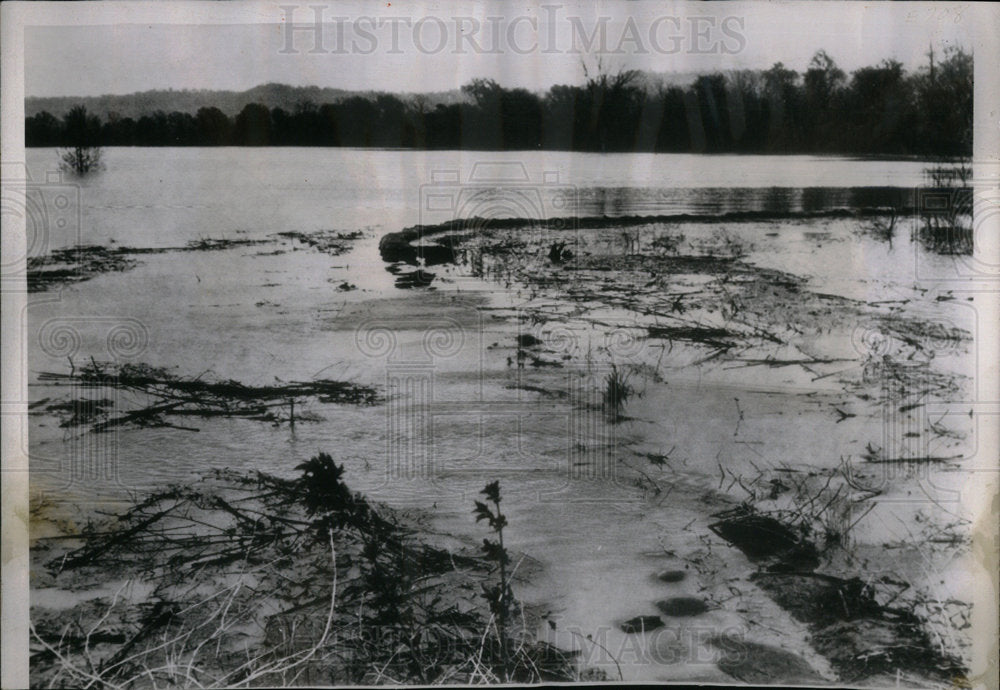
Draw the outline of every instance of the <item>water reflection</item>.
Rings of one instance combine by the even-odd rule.
[[[772,187],[734,187],[718,188],[667,187],[651,188],[627,187],[591,187],[578,189],[575,201],[571,206],[578,216],[603,216],[678,214],[715,214],[750,211],[780,214],[875,207],[913,208],[914,189],[904,187]]]
[[[386,265],[386,270],[395,276],[395,287],[402,289],[407,289],[425,287],[429,287],[436,277],[436,274],[419,268],[414,269],[407,262],[397,262]]]
[[[395,287],[402,289],[429,287],[436,277],[434,273],[429,272],[419,269],[401,274],[395,279]]]

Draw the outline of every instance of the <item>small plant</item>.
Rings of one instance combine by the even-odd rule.
[[[618,369],[616,365],[612,364],[611,371],[605,376],[604,407],[613,421],[617,421],[628,401],[636,392],[630,382],[631,374]]]
[[[300,464],[294,468],[301,471],[300,483],[303,491],[303,502],[310,515],[325,511],[346,507],[351,502],[351,494],[343,480],[344,466],[336,464],[330,455],[322,452],[306,462]]]
[[[482,584],[483,595],[489,604],[491,612],[496,617],[501,660],[505,675],[509,678],[509,655],[506,626],[510,611],[513,597],[507,577],[507,566],[510,562],[510,557],[504,546],[503,537],[503,530],[507,523],[506,516],[501,513],[500,506],[501,498],[499,481],[492,481],[480,492],[494,508],[476,499],[474,513],[477,522],[485,519],[496,536],[496,542],[485,537],[482,548],[486,558],[499,566],[499,582],[495,585]]]
[[[323,452],[296,467],[302,474],[296,483],[302,503],[318,534],[325,535],[331,531],[350,527],[380,536],[388,526],[371,508],[367,501],[359,494],[352,492],[343,480],[344,466],[336,464],[331,456]]]
[[[881,240],[888,241],[890,249],[897,229],[896,228],[898,219],[897,210],[893,207],[888,214],[884,216],[874,216],[868,223],[866,228],[871,235]]]

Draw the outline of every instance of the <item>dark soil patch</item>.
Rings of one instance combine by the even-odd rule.
[[[853,682],[880,675],[892,677],[899,671],[909,674],[918,674],[952,684],[952,687],[968,687],[966,679],[967,671],[958,660],[941,654],[926,632],[920,621],[905,612],[895,618],[887,614],[879,617],[837,622],[814,630],[811,639],[812,647],[828,659],[843,679]]]
[[[675,597],[659,601],[655,604],[662,613],[669,616],[680,617],[694,616],[699,615],[708,611],[709,607],[703,600],[692,597]]]
[[[742,506],[718,515],[722,519],[710,526],[714,532],[738,548],[764,569],[755,573],[750,578],[780,606],[810,629],[813,647],[830,661],[839,674],[848,681],[857,681],[880,675],[892,676],[899,670],[945,681],[964,677],[965,670],[958,659],[944,651],[929,638],[925,623],[915,612],[878,603],[874,585],[857,577],[844,578],[813,572],[819,565],[816,546],[801,537],[795,528],[775,518]]]
[[[911,611],[883,606],[876,601],[873,589],[857,578],[845,579],[814,573],[758,573],[752,579],[796,619],[807,624],[812,632],[812,645],[830,661],[844,679],[854,681],[882,674],[893,675],[900,670],[942,680],[964,677],[964,669],[958,660],[941,652],[928,635],[922,620]]]
[[[858,578],[844,579],[816,573],[760,573],[753,574],[752,579],[781,606],[801,622],[812,623],[817,621],[850,620],[879,614],[882,608],[875,600],[873,591]]]
[[[677,583],[683,581],[687,575],[686,571],[680,570],[666,570],[656,574],[656,579],[662,582],[669,583]]]
[[[801,657],[795,654],[772,646],[751,642],[734,636],[716,635],[709,639],[709,643],[721,652],[717,665],[723,672],[740,681],[751,684],[771,685],[776,684],[809,684],[823,682],[823,678]]]
[[[804,539],[794,529],[775,518],[741,506],[741,507],[715,515],[720,520],[708,526],[713,532],[742,551],[750,560],[776,570],[812,570],[819,566],[819,557],[815,545]]]
[[[441,242],[421,241],[425,234],[421,226],[417,226],[395,233],[390,233],[382,237],[379,244],[379,249],[382,259],[387,262],[401,262],[413,265],[431,266],[446,263],[454,263],[456,256],[453,238],[446,238]]]
[[[634,633],[641,633],[657,629],[663,627],[665,624],[659,616],[653,615],[645,615],[643,616],[637,616],[622,623],[620,627],[623,632],[631,634]]]

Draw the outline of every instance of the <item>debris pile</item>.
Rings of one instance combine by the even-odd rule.
[[[145,364],[101,362],[92,360],[82,367],[74,367],[70,373],[40,372],[37,384],[48,386],[70,386],[82,391],[91,390],[104,397],[96,399],[91,396],[53,402],[44,407],[45,411],[61,415],[64,428],[87,426],[97,433],[119,426],[192,428],[169,422],[170,417],[236,417],[276,423],[317,420],[316,415],[295,411],[296,401],[314,400],[321,403],[364,405],[375,405],[380,399],[376,388],[349,382],[323,379],[261,386],[250,386],[234,380],[213,380],[202,377],[180,376],[166,369]],[[106,396],[111,389],[130,393],[128,403],[114,404]]]
[[[279,232],[274,236],[295,240],[321,252],[334,256],[338,256],[350,250],[353,241],[363,238],[364,234],[361,230],[347,232],[341,231],[328,230],[308,233],[300,231],[289,231]]]
[[[491,578],[489,562],[458,541],[422,532],[416,519],[373,504],[343,483],[344,468],[322,453],[299,466],[297,479],[285,479],[259,472],[243,475],[227,470],[214,472],[198,482],[172,486],[146,497],[121,514],[85,528],[81,534],[44,541],[37,550],[48,555],[46,573],[53,585],[71,591],[96,583],[120,583],[116,593],[88,594],[66,608],[32,607],[32,684],[54,687],[159,685],[212,687],[500,682],[505,679],[527,682],[571,679],[572,657],[509,625],[507,645],[514,663],[497,657],[496,625],[483,604],[481,590]]]
[[[30,257],[27,261],[27,284],[29,292],[39,292],[74,283],[81,282],[101,273],[125,271],[135,267],[138,262],[119,249],[112,249],[95,245],[80,245],[67,248],[54,250],[46,256]]]

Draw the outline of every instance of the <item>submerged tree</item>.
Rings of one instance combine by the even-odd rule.
[[[89,115],[84,106],[74,106],[64,118],[64,140],[68,148],[60,150],[60,167],[63,171],[82,176],[103,168],[101,161],[102,151],[99,145],[101,130],[101,123],[97,116]]]

